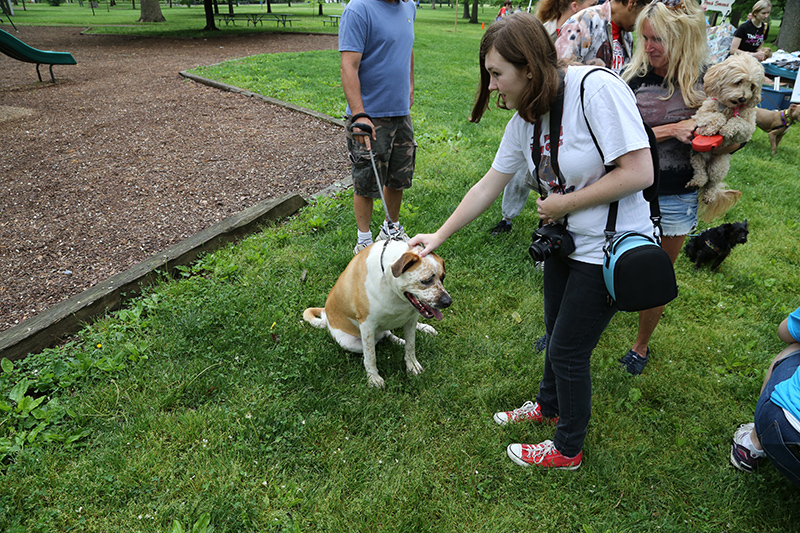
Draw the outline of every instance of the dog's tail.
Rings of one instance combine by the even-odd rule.
[[[303,317],[308,323],[314,327],[321,328],[327,327],[327,320],[325,314],[324,308],[306,308],[303,313]]]
[[[720,191],[712,203],[706,204],[702,201],[699,202],[699,216],[704,222],[709,223],[715,219],[721,217],[735,205],[743,194],[739,190],[725,189],[726,185],[723,183]]]

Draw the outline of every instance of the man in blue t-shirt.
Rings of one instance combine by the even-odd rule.
[[[353,165],[354,205],[358,234],[354,255],[373,243],[370,225],[374,199],[382,197],[370,158],[370,150],[374,155],[389,219],[385,220],[376,240],[399,237],[407,242],[408,238],[398,219],[404,190],[411,186],[414,169],[416,146],[410,112],[413,103],[414,71],[413,45],[416,5],[405,0],[352,0],[343,12],[339,27],[339,50],[341,54],[341,80],[347,103],[347,143]],[[372,130],[372,135],[353,135],[351,129],[353,122],[367,124]],[[355,133],[361,132],[361,128],[353,127]]]
[[[768,369],[755,411],[754,423],[742,424],[734,434],[730,458],[732,464],[741,471],[753,472],[763,461],[766,456],[780,472],[794,484],[800,487],[800,307],[785,318],[778,329],[779,338],[788,345],[775,359]]]

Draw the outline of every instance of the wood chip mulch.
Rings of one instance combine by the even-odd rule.
[[[46,66],[40,67],[45,83],[38,82],[34,65],[0,56],[0,332],[7,329],[210,226],[258,202],[295,192],[307,197],[348,176],[349,168],[341,127],[243,95],[220,91],[180,77],[179,71],[258,53],[337,49],[337,36],[264,33],[203,39],[177,39],[82,35],[82,28],[22,27],[14,35],[36,49],[72,52],[78,65],[53,67],[57,83],[51,84]]]

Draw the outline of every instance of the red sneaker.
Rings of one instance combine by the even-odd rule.
[[[511,411],[495,413],[493,417],[495,423],[502,425],[526,421],[532,421],[538,423],[545,423],[554,425],[558,422],[558,417],[552,418],[547,418],[542,416],[540,407],[538,403],[527,401],[521,407]]]
[[[552,441],[548,440],[541,443],[533,445],[525,444],[510,444],[507,448],[507,454],[509,458],[517,464],[523,466],[529,466],[533,465],[545,468],[549,468],[569,470],[576,470],[581,466],[582,460],[582,452],[571,458],[565,456],[556,449]]]

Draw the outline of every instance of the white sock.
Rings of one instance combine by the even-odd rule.
[[[762,457],[767,454],[762,450],[757,449],[754,444],[751,437],[752,434],[748,433],[743,443],[754,457]]]
[[[358,239],[358,243],[372,243],[373,239],[372,235],[370,231],[364,232],[359,231],[361,230],[357,230]]]
[[[385,218],[383,225],[383,226],[388,234],[389,226],[389,221]],[[398,221],[397,221],[393,223],[396,229],[400,230],[403,229],[402,225],[400,224],[398,219]]]

